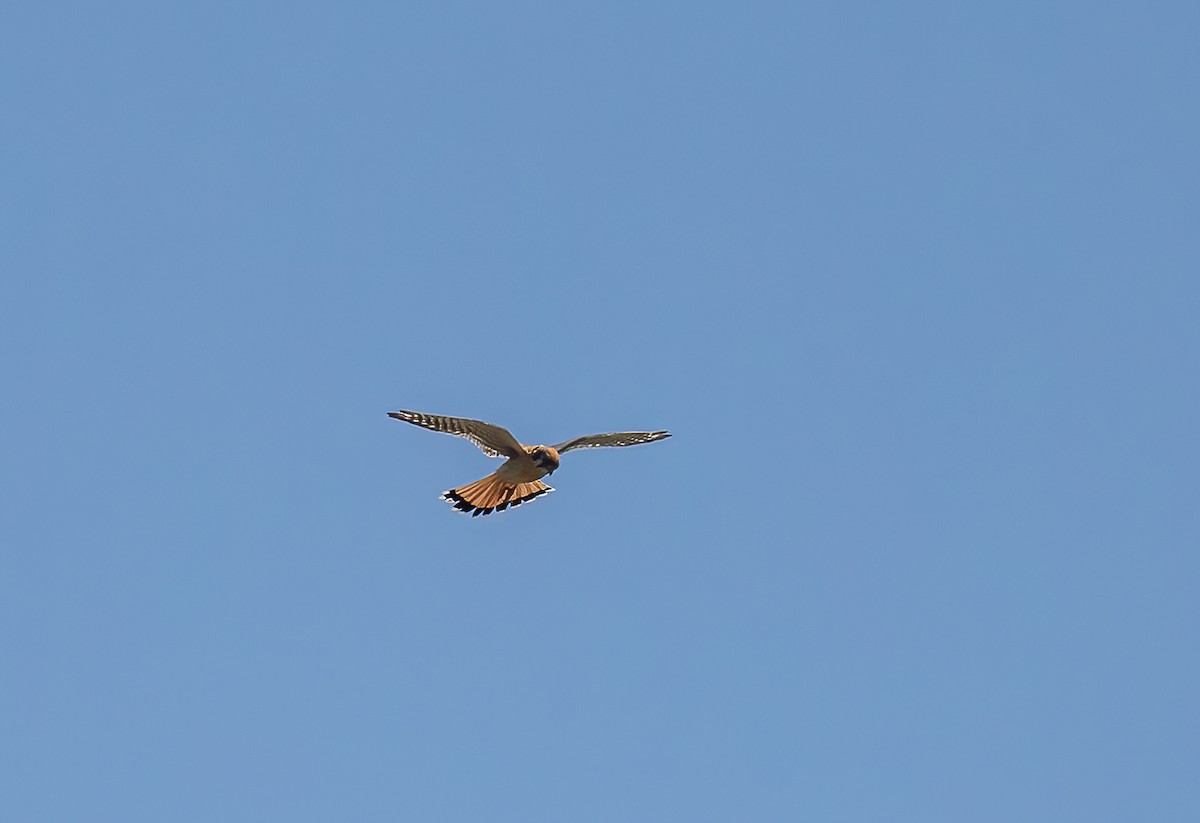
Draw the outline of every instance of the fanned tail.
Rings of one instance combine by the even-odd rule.
[[[482,479],[462,487],[444,492],[442,498],[453,505],[455,509],[473,516],[487,515],[495,511],[503,511],[510,507],[515,507],[555,489],[539,481],[514,484],[507,483],[499,479],[495,473]]]

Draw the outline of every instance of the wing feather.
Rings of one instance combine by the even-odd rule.
[[[502,427],[478,420],[426,414],[404,410],[387,413],[390,417],[432,430],[465,438],[476,444],[489,457],[519,457],[526,454],[520,444],[510,432]]]
[[[604,447],[622,447],[654,442],[672,436],[668,431],[657,431],[653,432],[619,432],[588,435],[575,438],[553,446],[560,454],[573,449]]]

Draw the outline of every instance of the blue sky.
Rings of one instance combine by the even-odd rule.
[[[0,641],[0,802],[6,819],[26,821],[1056,821],[1196,820],[1200,812],[1198,476],[1200,203],[1197,7],[1188,3],[274,4],[13,4],[0,14],[0,364]],[[490,419],[535,444],[602,430],[671,428],[664,444],[568,454],[548,498],[501,516],[461,518],[436,497],[495,468],[469,444],[387,419],[397,407]]]

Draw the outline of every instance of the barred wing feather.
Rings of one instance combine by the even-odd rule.
[[[588,435],[575,438],[553,446],[560,454],[573,449],[605,447],[622,447],[654,442],[672,436],[668,431],[656,431],[654,432],[619,432]]]
[[[500,426],[477,420],[419,413],[405,410],[387,413],[390,417],[432,430],[465,438],[476,444],[489,457],[515,457],[524,456],[525,452],[521,445],[509,431]]]

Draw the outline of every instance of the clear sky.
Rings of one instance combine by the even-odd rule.
[[[0,816],[12,822],[737,821],[1087,822],[1200,820],[1200,445],[1200,283],[1200,8],[1193,2],[514,3],[11,3],[0,14],[0,642]],[[490,419],[535,444],[598,431],[669,428],[676,436],[653,446],[569,453],[552,481],[558,492],[518,510],[473,520],[454,513],[437,495],[495,469],[471,444],[387,419],[396,408]]]

